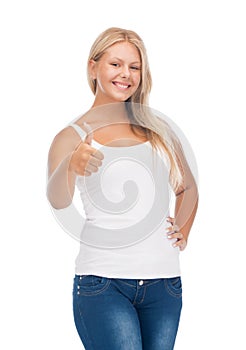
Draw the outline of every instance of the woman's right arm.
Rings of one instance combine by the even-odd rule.
[[[67,127],[57,134],[51,145],[48,158],[48,172],[47,195],[49,201],[53,208],[60,209],[67,207],[71,204],[74,193],[76,176],[89,176],[94,172],[98,171],[98,167],[102,164],[103,154],[99,151],[91,147],[91,136],[87,136],[83,143],[80,138],[73,128]]]

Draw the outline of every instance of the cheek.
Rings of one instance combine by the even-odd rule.
[[[135,76],[134,75],[133,81],[134,79],[134,85],[138,88],[140,84],[141,80],[141,78],[140,74]]]
[[[115,77],[115,72],[109,69],[103,69],[100,74],[99,79],[103,82],[107,83],[114,79]]]
[[[100,73],[100,74],[97,75],[97,83],[101,88],[110,81],[110,78],[108,72],[107,72],[104,70],[103,69]]]

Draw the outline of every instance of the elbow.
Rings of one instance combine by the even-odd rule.
[[[190,197],[193,203],[194,208],[196,211],[198,207],[199,197],[199,193],[198,188],[196,184],[196,183],[191,187],[190,192]]]
[[[196,201],[198,204],[199,198],[199,194],[198,187],[195,181],[193,187],[194,189],[193,190],[195,194]]]
[[[195,181],[192,181],[192,183],[188,184],[175,193],[176,197],[176,198],[180,197],[184,198],[182,197],[186,196],[184,197],[188,196],[189,198],[193,198],[193,202],[197,202],[198,204],[199,196],[198,187]]]

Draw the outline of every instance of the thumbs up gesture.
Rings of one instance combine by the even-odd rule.
[[[72,153],[69,165],[69,170],[80,176],[89,176],[93,173],[98,171],[98,168],[102,165],[102,161],[104,157],[102,153],[98,150],[92,147],[91,145],[93,138],[93,132],[89,124],[84,122],[84,129],[87,131],[87,135],[82,143],[82,140]]]

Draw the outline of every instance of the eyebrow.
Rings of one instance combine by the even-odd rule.
[[[129,63],[131,64],[141,64],[141,62],[139,61],[135,61],[133,62]],[[122,63],[123,60],[117,57],[110,58],[113,60],[115,59],[121,61]]]

